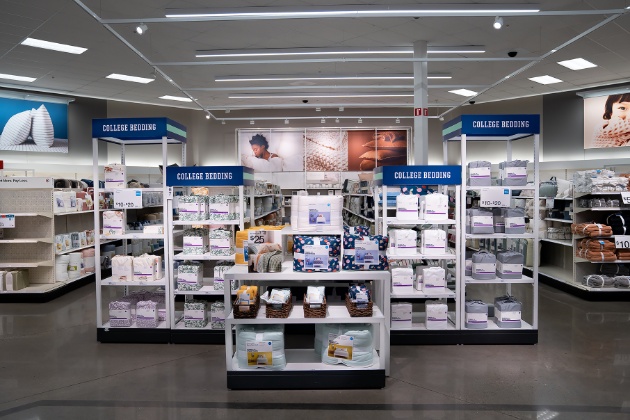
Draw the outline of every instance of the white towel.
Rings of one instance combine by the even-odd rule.
[[[446,232],[442,230],[436,229],[431,229],[422,231],[421,252],[422,254],[431,255],[440,255],[446,253]]]
[[[134,277],[133,264],[133,257],[117,255],[112,258],[111,266],[112,264],[112,279],[115,281],[132,281]]]

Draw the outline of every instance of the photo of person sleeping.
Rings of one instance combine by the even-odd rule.
[[[263,172],[304,171],[304,144],[302,131],[282,131],[260,130],[239,130],[239,143],[242,165],[253,169],[257,172]]]
[[[630,146],[630,93],[624,94],[619,94],[609,95],[604,102],[602,120],[596,122],[593,130],[589,148],[604,148]],[[602,102],[604,98],[592,98]],[[589,117],[585,114],[585,120]]]

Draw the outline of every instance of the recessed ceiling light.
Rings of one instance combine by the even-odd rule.
[[[530,78],[528,79],[537,83],[544,84],[544,85],[558,83],[563,81],[561,80],[556,78],[548,75],[543,75],[545,76],[541,76]]]
[[[32,82],[36,80],[36,78],[7,74],[0,74],[0,79],[4,79],[11,80],[27,82]]]
[[[51,50],[73,54],[81,54],[88,50],[85,48],[64,44],[58,43],[32,38],[27,38],[20,44],[27,46],[44,49]]]
[[[572,70],[580,70],[588,68],[592,68],[597,67],[597,65],[582,58],[577,58],[558,62],[559,64]]]
[[[307,95],[309,96],[301,95],[246,95],[248,96],[240,95],[236,95],[227,97],[230,99],[268,99],[291,98],[359,98],[382,97],[413,97],[413,94],[341,94],[337,95],[332,94],[328,95]]]
[[[452,90],[448,92],[462,96],[469,97],[477,95],[479,93],[474,91],[466,89],[460,89],[456,90]]]
[[[162,99],[184,102],[192,102],[192,99],[191,99],[187,97],[182,97],[167,95],[165,95],[158,98]]]
[[[154,79],[134,76],[113,73],[105,77],[111,79],[112,79],[132,82],[146,84],[154,81]]]

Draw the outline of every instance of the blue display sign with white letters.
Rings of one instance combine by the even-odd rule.
[[[409,186],[426,185],[459,185],[462,181],[462,169],[460,165],[416,165],[414,166],[387,166],[374,169],[374,182],[376,185],[401,186],[405,185]]]
[[[536,114],[519,114],[511,115],[462,115],[448,122],[443,125],[443,141],[459,139],[463,134],[473,137],[506,137],[518,135],[531,135],[540,133],[540,116]]]
[[[166,167],[166,185],[170,187],[180,186],[185,187],[222,186],[238,186],[242,185],[249,186],[254,185],[254,170],[243,166],[198,166],[194,167]]]
[[[121,140],[152,140],[161,139],[165,137],[183,142],[186,142],[186,127],[179,123],[167,118],[110,118],[106,119],[92,119],[92,138],[113,138]]]

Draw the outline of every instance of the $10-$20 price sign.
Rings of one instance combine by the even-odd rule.
[[[494,187],[492,188],[481,188],[480,193],[480,207],[510,207],[511,191],[509,188],[500,188]]]
[[[142,190],[136,189],[115,189],[114,192],[114,208],[132,209],[143,208],[142,194]]]

